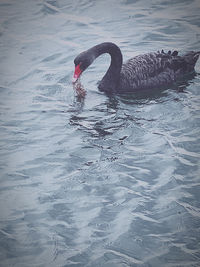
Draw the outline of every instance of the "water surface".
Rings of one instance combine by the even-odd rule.
[[[76,98],[71,81],[74,69],[73,59],[82,51],[103,41],[111,41],[120,46],[125,60],[132,56],[151,51],[176,49],[183,52],[190,50],[199,50],[200,32],[199,0],[173,1],[141,1],[122,0],[96,1],[84,0],[80,1],[2,0],[0,4],[0,171],[0,265],[21,267],[26,266],[105,266],[109,267],[124,266],[158,267],[163,266],[199,266],[200,258],[200,169],[200,142],[199,138],[200,124],[200,60],[196,67],[196,76],[181,85],[164,90],[134,95],[108,96],[98,91],[96,82],[103,76],[109,64],[109,56],[105,55],[97,59],[82,77],[82,83],[87,92],[85,99]]]

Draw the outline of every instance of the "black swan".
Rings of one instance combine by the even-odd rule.
[[[104,42],[89,49],[79,54],[74,61],[75,66],[74,79],[74,83],[77,81],[83,71],[88,68],[96,58],[102,54],[107,53],[111,55],[111,63],[106,73],[98,85],[100,91],[122,93],[129,92],[133,92],[137,90],[145,89],[158,88],[169,85],[182,78],[186,74],[194,72],[194,67],[200,54],[200,51],[196,52],[191,51],[182,56],[179,56],[177,51],[172,52],[168,51],[166,54],[163,50],[157,52],[140,55],[133,57],[123,64],[122,54],[120,48],[112,42]]]

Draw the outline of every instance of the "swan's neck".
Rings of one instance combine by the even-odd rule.
[[[101,81],[99,85],[100,90],[107,91],[113,91],[119,86],[120,74],[121,69],[123,60],[121,51],[120,51],[119,47],[112,43],[106,42],[107,43],[103,43],[94,47],[93,47],[95,55],[96,58],[102,54],[106,53],[110,54],[111,58],[111,62],[109,67],[106,73]]]

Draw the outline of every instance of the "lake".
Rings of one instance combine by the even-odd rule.
[[[136,55],[159,50],[177,50],[181,53],[200,50],[200,0],[178,0],[174,1],[116,0],[103,1],[87,0],[28,0],[1,0],[0,5],[0,266],[28,267],[33,266],[55,266],[120,267],[124,266],[141,267],[158,267],[162,266],[179,267],[189,266],[198,267],[200,260],[200,86],[200,59],[196,65],[196,75],[178,85],[162,90],[123,95],[107,95],[98,91],[97,84],[106,71],[110,63],[110,58],[107,54],[100,57],[82,75],[81,82],[87,92],[85,97],[77,97],[71,82],[74,70],[74,58],[81,52],[97,44],[107,41],[116,43],[121,49],[124,61]]]

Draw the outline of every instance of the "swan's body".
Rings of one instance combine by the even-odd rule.
[[[133,92],[138,90],[156,88],[166,86],[171,84],[182,78],[185,75],[194,71],[194,67],[199,56],[200,52],[189,52],[183,56],[179,56],[177,51],[164,53],[164,51],[140,55],[130,59],[125,63],[123,65],[122,53],[118,46],[112,43],[107,42],[95,46],[81,53],[74,59],[75,67],[74,78],[78,79],[82,72],[100,55],[106,53],[110,54],[111,58],[111,62],[109,68],[98,86],[101,91],[110,92],[116,92],[120,93],[127,92]]]

